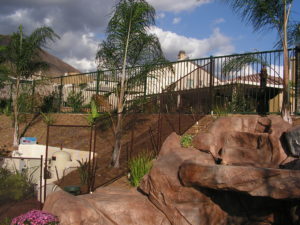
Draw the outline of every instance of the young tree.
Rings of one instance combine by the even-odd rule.
[[[260,31],[268,29],[275,29],[278,33],[280,40],[281,46],[283,47],[284,61],[283,93],[283,100],[281,110],[281,115],[284,120],[290,123],[292,122],[290,113],[289,90],[288,84],[289,82],[289,69],[288,46],[288,31],[289,19],[292,6],[293,0],[231,0],[222,0],[229,3],[235,12],[241,15],[242,19],[248,23],[252,24],[255,31]]]
[[[20,85],[21,79],[26,79],[31,77],[36,72],[44,70],[48,67],[47,63],[40,61],[39,55],[39,51],[42,47],[46,47],[47,41],[52,41],[60,37],[49,27],[42,27],[35,30],[28,36],[23,33],[22,25],[20,25],[18,32],[14,33],[10,36],[10,40],[7,46],[2,47],[1,56],[3,65],[7,68],[7,74],[14,84],[13,103],[14,127],[14,135],[13,146],[17,147],[19,143],[19,124],[18,120],[19,116],[19,109],[18,100],[20,92]]]
[[[155,9],[144,0],[120,0],[118,4],[116,4],[112,17],[109,22],[106,33],[107,33],[107,39],[100,44],[100,49],[97,54],[98,66],[100,68],[112,69],[120,72],[120,81],[116,95],[118,99],[117,108],[117,123],[115,127],[115,141],[112,159],[112,164],[115,168],[119,166],[119,158],[121,149],[122,127],[124,108],[126,101],[127,90],[134,84],[136,80],[141,80],[146,79],[147,71],[150,71],[154,64],[164,61],[164,58],[158,38],[148,32],[150,27],[155,24]],[[139,65],[143,66],[141,70],[133,76],[132,74],[128,74],[129,72],[128,67],[134,67]]]

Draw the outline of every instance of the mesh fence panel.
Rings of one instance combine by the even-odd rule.
[[[32,209],[41,209],[41,204],[40,202],[42,182],[41,180],[42,176],[42,164],[40,158],[16,158],[0,157],[0,221],[4,218],[8,217],[12,218],[28,211]]]

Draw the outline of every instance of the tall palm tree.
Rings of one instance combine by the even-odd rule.
[[[17,147],[19,143],[19,124],[18,120],[19,116],[19,108],[18,101],[20,89],[20,85],[21,79],[27,79],[31,77],[36,72],[41,71],[47,69],[48,65],[44,62],[40,60],[39,55],[39,51],[42,47],[46,47],[47,41],[52,41],[60,37],[49,27],[41,27],[36,29],[28,36],[24,34],[23,29],[21,24],[19,30],[11,35],[10,38],[9,44],[3,48],[2,46],[1,56],[3,65],[7,68],[6,72],[10,79],[14,84],[13,104],[14,122],[14,135],[13,146]]]
[[[104,68],[120,71],[120,81],[117,93],[118,102],[117,107],[117,123],[115,127],[115,141],[112,159],[112,164],[115,168],[119,166],[119,159],[121,148],[122,126],[124,107],[126,100],[127,91],[132,85],[136,84],[136,80],[146,80],[147,72],[151,70],[151,66],[159,62],[165,61],[158,38],[148,32],[150,27],[155,24],[155,9],[144,0],[120,0],[118,4],[116,4],[112,17],[109,22],[106,33],[107,33],[107,39],[100,44],[100,49],[97,54],[96,57],[99,69]],[[127,68],[137,66],[142,64],[144,69],[141,70],[133,76]]]
[[[283,89],[283,100],[281,110],[281,115],[284,120],[290,123],[292,122],[290,112],[290,107],[288,86],[289,80],[289,70],[288,47],[288,27],[290,14],[292,6],[293,0],[222,0],[230,4],[234,11],[240,15],[245,22],[252,24],[255,31],[262,31],[268,29],[275,29],[278,33],[280,43],[283,48],[284,60],[284,66]]]

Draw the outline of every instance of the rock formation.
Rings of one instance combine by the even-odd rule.
[[[144,177],[138,190],[134,189],[128,190],[107,187],[98,189],[91,195],[72,196],[64,192],[59,192],[49,195],[43,209],[58,216],[62,225],[73,224],[115,224],[184,225],[234,225],[245,224],[249,225],[286,224],[299,224],[300,172],[300,163],[286,147],[284,133],[291,130],[291,126],[279,117],[275,116],[262,117],[256,116],[234,116],[220,118],[215,121],[210,128],[208,133],[200,133],[194,137],[192,148],[181,148],[180,143],[180,137],[174,133],[165,140],[158,156],[149,174]],[[290,139],[290,143],[296,142]]]

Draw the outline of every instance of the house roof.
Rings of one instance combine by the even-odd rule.
[[[253,75],[240,76],[230,79],[223,83],[226,83],[224,84],[233,83],[239,83],[253,85],[260,85],[260,74],[251,74]],[[283,80],[281,77],[277,76],[272,76],[268,75],[267,80],[267,86],[274,87],[279,86],[277,87],[281,87],[283,84]]]
[[[92,82],[96,79],[94,77],[89,75],[90,74],[77,74],[73,73],[75,74],[69,74],[69,76],[65,76],[52,78],[51,77],[50,82],[58,84],[62,84],[61,83],[64,85],[71,84],[77,84],[75,85],[90,83],[88,82]]]
[[[41,48],[38,52],[41,61],[48,63],[49,67],[49,69],[44,71],[38,76],[53,77],[61,76],[67,73],[81,73],[81,71],[80,71],[57,57],[42,49]],[[10,36],[6,35],[0,35],[0,45],[4,46],[9,44],[10,40]]]

